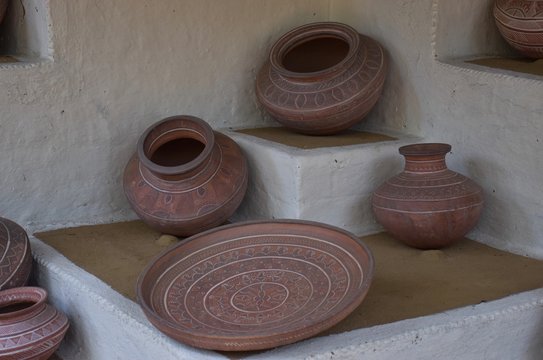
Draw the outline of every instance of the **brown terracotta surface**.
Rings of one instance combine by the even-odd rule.
[[[496,22],[497,27],[504,38],[509,44],[525,56],[533,58],[543,58],[543,1],[539,0],[496,0],[493,12]]]
[[[387,59],[384,50],[379,43],[369,37],[359,34],[352,28],[344,24],[329,22],[308,24],[289,31],[276,41],[270,51],[269,59],[260,70],[256,80],[256,95],[261,104],[274,118],[285,126],[300,133],[320,135],[334,134],[348,128],[361,121],[369,112],[380,97],[387,71]]]
[[[0,0],[0,22],[1,24],[4,19],[9,2],[9,0]]]
[[[440,312],[455,308],[493,300],[527,290],[543,287],[543,262],[497,250],[470,240],[463,240],[442,250],[418,250],[400,243],[385,233],[362,238],[375,256],[375,273],[371,288],[364,302],[345,319],[329,330],[321,334],[337,333]],[[41,239],[58,250],[79,266],[97,276],[125,296],[135,301],[135,289],[138,276],[150,260],[166,248],[155,243],[160,234],[139,221],[103,225],[89,226],[58,230],[36,234]]]
[[[282,127],[264,127],[260,128],[251,128],[235,130],[237,132],[253,136],[285,145],[295,147],[302,149],[312,149],[330,147],[355,145],[372,143],[386,141],[396,140],[396,138],[381,134],[362,131],[357,131],[348,129],[334,135],[322,136],[314,136],[297,133],[290,131],[286,128]]]
[[[40,288],[32,287],[20,287],[12,289],[0,291],[0,358],[4,360],[45,360],[50,358],[60,344],[69,326],[68,321],[65,315],[46,303],[47,297],[46,291]]]
[[[266,349],[295,342],[312,336],[332,326],[347,316],[363,301],[372,281],[374,265],[372,255],[362,242],[353,235],[340,229],[318,223],[296,220],[276,220],[232,224],[208,231],[172,247],[158,257],[147,267],[138,280],[138,301],[150,321],[161,331],[175,339],[194,346],[208,349],[232,351]]]
[[[543,76],[543,59],[533,60],[535,59],[513,58],[514,59],[506,58],[483,58],[467,61],[469,63],[495,68],[519,72],[536,75]]]
[[[32,261],[30,244],[26,233],[24,229],[13,221],[4,218],[0,218],[0,290],[23,286],[26,285],[29,279],[32,267]]]
[[[137,146],[137,151],[125,168],[123,183],[125,193],[133,209],[144,222],[160,231],[177,236],[188,236],[217,226],[223,223],[232,215],[243,199],[247,186],[248,169],[246,161],[238,145],[226,135],[213,131],[207,123],[200,119],[190,116],[174,116],[158,122],[147,129],[141,136]]]
[[[372,199],[372,208],[378,222],[396,238],[411,246],[423,249],[437,249],[451,244],[463,238],[477,223],[483,208],[483,202],[482,188],[469,178],[448,169],[445,160],[445,156],[451,149],[451,145],[436,143],[422,143],[409,145],[400,147],[399,151],[405,158],[405,164],[404,171],[383,183],[374,193]]]

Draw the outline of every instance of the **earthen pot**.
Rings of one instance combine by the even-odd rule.
[[[447,246],[463,238],[467,232],[475,226],[480,216],[483,206],[482,188],[469,178],[448,169],[445,160],[445,155],[451,150],[451,146],[447,144],[431,143],[405,145],[398,150],[405,158],[405,166],[404,171],[387,181],[378,188],[373,195],[372,201],[373,211],[377,219],[392,236],[410,246],[422,249],[436,249]]]
[[[0,290],[23,286],[26,285],[29,279],[32,267],[31,249],[28,237],[24,229],[13,221],[4,218],[0,218]]]
[[[28,359],[43,360],[48,359],[57,349],[69,326],[68,321],[65,315],[46,303],[47,295],[45,290],[35,287],[22,287],[0,291],[0,360],[24,360]]]
[[[285,126],[300,133],[320,135],[333,134],[348,128],[361,121],[374,106],[381,94],[387,70],[387,60],[384,50],[379,43],[369,37],[359,34],[352,28],[344,24],[329,22],[308,24],[294,29],[281,36],[271,49],[268,60],[258,74],[256,81],[256,95],[261,104],[274,118]]]
[[[147,129],[141,136],[137,145],[137,151],[127,164],[124,174],[124,191],[132,207],[142,220],[152,227],[164,233],[180,236],[189,236],[224,223],[233,213],[241,203],[247,188],[248,170],[246,160],[239,147],[231,138],[213,130],[204,120],[191,116],[174,116],[158,122]]]
[[[496,0],[493,12],[498,29],[506,41],[514,48],[525,56],[532,58],[543,58],[543,0]]]

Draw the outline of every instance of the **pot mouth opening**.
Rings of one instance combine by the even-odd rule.
[[[324,76],[331,76],[348,67],[353,63],[359,50],[360,36],[354,29],[345,24],[332,22],[322,22],[304,25],[289,31],[276,41],[270,52],[270,64],[277,72],[284,76],[301,80]]]
[[[174,116],[163,120],[153,125],[142,135],[138,144],[138,156],[143,165],[153,172],[164,175],[172,175],[184,173],[192,170],[197,167],[210,156],[214,142],[214,133],[210,126],[202,120],[191,116]]]
[[[301,41],[288,50],[282,57],[281,64],[286,70],[299,73],[312,73],[322,71],[330,68],[338,64],[346,58],[350,48],[348,42],[342,38],[335,36],[323,36],[305,41]]]
[[[414,144],[403,146],[399,148],[399,154],[406,156],[438,156],[445,155],[451,151],[451,145],[443,143],[420,143],[418,144]]]
[[[47,297],[46,291],[40,288],[34,287],[19,287],[21,288],[16,288],[0,291],[0,319],[10,318],[16,316],[22,315],[34,311],[32,310],[45,302]]]

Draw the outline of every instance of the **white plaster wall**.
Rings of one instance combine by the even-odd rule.
[[[50,0],[40,3],[47,4],[52,44],[53,61],[27,65],[0,67],[0,166],[3,170],[0,194],[0,214],[32,227],[54,224],[109,222],[134,217],[122,193],[121,176],[125,164],[134,150],[138,136],[150,124],[164,117],[176,114],[191,114],[207,120],[213,127],[246,126],[265,121],[256,103],[253,90],[255,73],[262,64],[273,41],[286,30],[306,22],[326,20],[329,16],[329,0],[197,0],[130,1],[82,0],[74,1]]]
[[[456,29],[461,26],[474,27],[472,13],[476,2],[480,7],[475,13],[488,6],[488,2],[432,0],[409,1],[333,0],[331,19],[349,24],[382,42],[391,56],[391,67],[384,94],[377,108],[363,126],[372,129],[392,129],[420,136],[426,140],[451,143],[454,151],[448,158],[449,167],[470,176],[485,188],[486,207],[479,225],[469,236],[478,240],[511,251],[543,259],[543,193],[540,188],[543,175],[543,158],[540,154],[543,148],[543,108],[541,101],[543,94],[543,78],[491,70],[476,66],[468,66],[460,62],[446,63],[437,58],[439,49],[448,49],[449,55],[468,55],[474,51],[476,42],[464,39],[472,32]],[[452,36],[443,31],[445,24],[462,36]],[[484,18],[480,25],[483,33],[492,32],[483,28],[490,25]]]

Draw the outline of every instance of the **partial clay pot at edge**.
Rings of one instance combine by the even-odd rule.
[[[405,158],[405,166],[404,171],[388,180],[374,192],[372,200],[373,211],[378,221],[395,238],[411,246],[422,249],[437,249],[451,244],[463,238],[467,232],[475,226],[480,216],[483,206],[482,188],[469,178],[448,169],[445,160],[445,155],[451,150],[451,146],[447,144],[431,143],[406,145],[398,149]]]
[[[247,186],[248,170],[246,160],[239,147],[231,138],[214,130],[204,121],[195,117],[182,115],[170,117],[158,122],[146,130],[139,140],[136,153],[128,163],[125,169],[123,182],[125,193],[132,207],[139,217],[150,226],[164,233],[180,236],[189,236],[222,224],[230,217],[240,204],[245,194]]]
[[[23,228],[16,223],[10,220],[4,218],[0,218],[0,290],[23,286],[27,284],[32,270],[32,260],[30,244],[27,234]]]
[[[47,294],[45,290],[35,287],[22,287],[0,291],[0,360],[45,360],[51,357],[60,344],[69,326],[66,316],[47,303]]]
[[[525,56],[532,58],[543,58],[543,0],[496,0],[494,5],[493,14],[499,31],[506,41],[514,48]]]
[[[260,71],[256,80],[256,94],[259,101],[272,117],[294,131],[307,134],[324,135],[337,133],[350,127],[364,119],[380,97],[387,72],[387,60],[384,50],[379,43],[369,37],[359,34],[352,28],[344,24],[331,22],[323,22],[309,24],[293,29],[282,36],[272,47],[269,58]]]
[[[0,0],[0,24],[1,24],[5,16],[9,1],[10,0]]]

